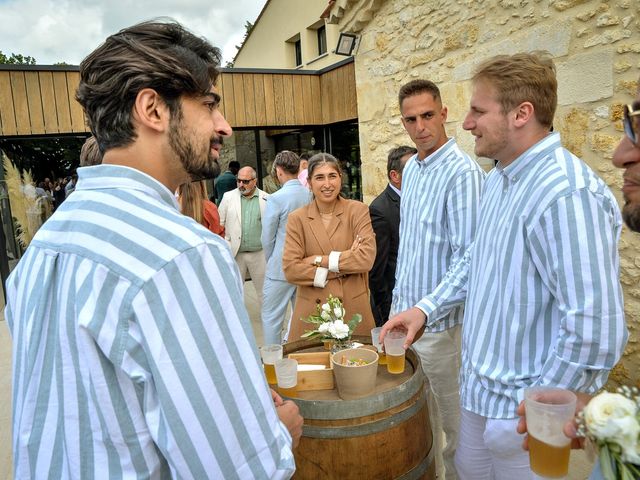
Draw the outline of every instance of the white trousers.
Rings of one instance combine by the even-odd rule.
[[[455,458],[455,462],[458,475],[461,480],[528,480],[536,478],[530,469],[529,456],[522,448],[523,435],[518,434],[516,430],[518,419],[493,419],[480,416],[462,408],[461,413],[460,435]]]
[[[426,333],[413,345],[420,357],[422,366],[430,387],[429,398],[430,421],[432,427],[434,442],[434,452],[438,471],[444,464],[446,480],[457,480],[454,460],[460,421],[459,373],[461,361],[460,357],[461,343],[461,324],[439,333]]]
[[[262,305],[263,297],[263,289],[265,274],[266,263],[263,249],[255,252],[237,252],[235,259],[239,268],[241,277],[244,281],[248,272],[255,287],[259,306]]]
[[[279,344],[283,341],[282,330],[289,303],[291,303],[291,312],[293,312],[296,292],[297,287],[283,280],[272,279],[267,277],[264,281],[264,285],[263,289],[264,295],[262,306],[261,316],[263,329],[264,344]],[[286,334],[284,339],[286,341]]]

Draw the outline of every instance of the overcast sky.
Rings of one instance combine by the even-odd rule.
[[[38,64],[48,65],[60,62],[76,65],[109,35],[138,22],[161,16],[168,16],[180,22],[197,35],[203,36],[223,51],[223,65],[232,59],[236,52],[235,46],[241,43],[245,30],[244,26],[246,21],[254,22],[267,0],[0,0],[0,51],[8,56],[12,53],[33,56]]]

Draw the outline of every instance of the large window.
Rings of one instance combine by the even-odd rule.
[[[322,55],[326,53],[327,51],[326,28],[323,24],[322,26],[317,29],[317,37],[318,51],[318,55]]]
[[[301,42],[299,38],[298,40],[294,42],[295,58],[295,63],[296,67],[301,66],[302,64],[302,53]]]

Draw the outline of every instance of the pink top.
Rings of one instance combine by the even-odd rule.
[[[304,187],[308,187],[308,169],[303,169],[298,175],[298,179]]]

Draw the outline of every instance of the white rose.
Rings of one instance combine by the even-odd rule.
[[[337,320],[332,322],[329,331],[334,338],[339,339],[343,339],[349,337],[349,327],[341,320]]]
[[[324,312],[330,312],[331,308],[329,304],[328,303],[324,303],[322,306],[323,313]]]
[[[329,312],[323,310],[320,315],[323,320],[328,321],[331,319],[331,316]]]
[[[336,319],[342,319],[344,316],[345,311],[344,310],[342,307],[338,306],[336,307],[334,307],[333,311]]]
[[[331,322],[326,322],[321,324],[320,324],[318,328],[318,331],[322,333],[325,333],[330,330]]]
[[[587,428],[591,434],[601,441],[611,441],[621,446],[625,455],[637,455],[638,439],[640,432],[640,425],[636,418],[637,407],[635,402],[620,394],[616,393],[603,392],[592,399],[584,409],[584,417]]]

